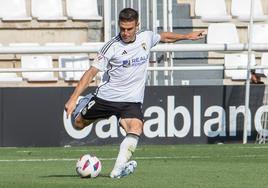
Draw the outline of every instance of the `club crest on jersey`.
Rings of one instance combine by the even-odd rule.
[[[146,43],[142,43],[142,47],[146,52],[147,48]]]

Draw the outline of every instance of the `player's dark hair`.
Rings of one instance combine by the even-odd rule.
[[[129,22],[134,21],[138,22],[139,15],[137,11],[131,8],[124,8],[124,9],[120,11],[119,16],[119,22],[121,21],[125,22],[123,21],[127,21]]]

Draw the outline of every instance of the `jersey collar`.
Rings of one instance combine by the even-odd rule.
[[[126,44],[130,44],[135,42],[136,40],[136,33],[135,35],[135,39],[132,41],[128,42],[124,42],[119,32],[119,36],[122,42]]]

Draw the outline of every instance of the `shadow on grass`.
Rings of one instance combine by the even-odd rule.
[[[71,174],[73,175],[61,175],[57,174],[59,175],[50,175],[44,176],[40,176],[40,178],[62,178],[67,177],[65,178],[69,177],[67,178],[74,177],[79,177],[76,175]]]
[[[59,174],[54,174],[56,175],[41,176],[39,177],[42,178],[79,178],[79,176],[74,174],[67,175]],[[98,177],[110,178],[109,174],[100,174]]]

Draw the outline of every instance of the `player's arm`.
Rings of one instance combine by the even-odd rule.
[[[161,38],[160,41],[163,42],[168,43],[168,42],[172,43],[170,42],[175,42],[181,40],[197,40],[203,38],[204,38],[204,31],[193,31],[195,32],[191,32],[186,34],[181,34],[173,32],[164,32],[160,33]]]
[[[73,93],[65,105],[65,109],[67,113],[67,117],[69,117],[72,113],[74,110],[76,106],[76,102],[78,98],[82,93],[89,85],[92,81],[93,79],[99,71],[96,67],[92,66],[83,74],[83,76],[82,77],[78,83]]]

